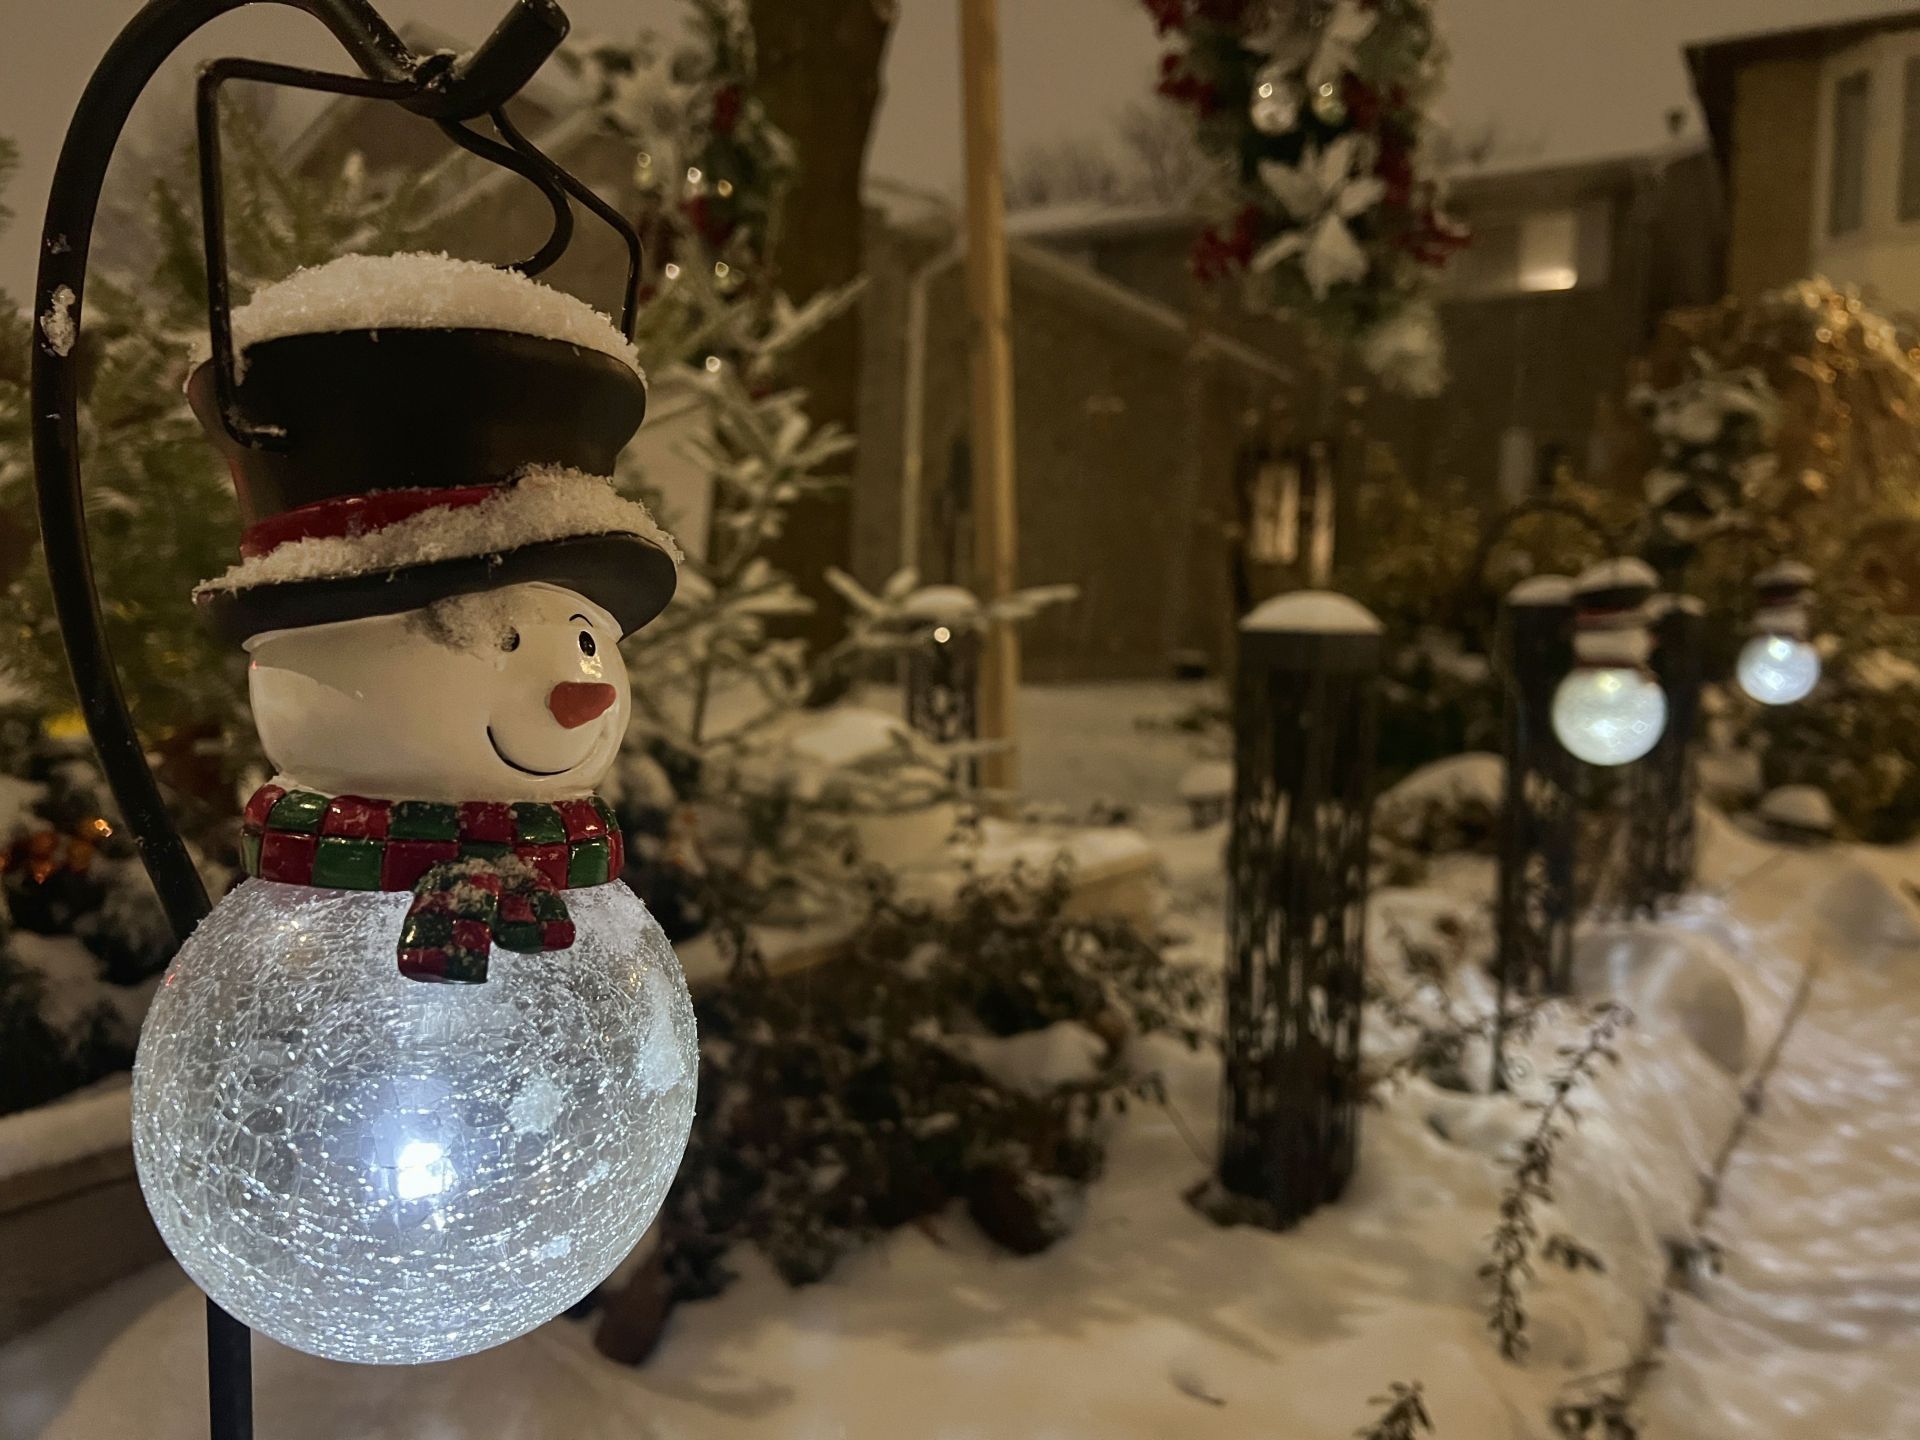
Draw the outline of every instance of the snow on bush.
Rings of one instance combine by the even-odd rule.
[[[1461,850],[1492,851],[1503,799],[1504,765],[1498,755],[1478,751],[1437,761],[1413,772],[1377,798],[1374,814],[1374,833],[1384,841],[1428,856]]]

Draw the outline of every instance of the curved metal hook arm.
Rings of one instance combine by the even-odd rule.
[[[200,202],[207,285],[210,352],[214,364],[216,393],[222,425],[234,442],[254,448],[275,449],[285,446],[284,433],[248,422],[240,408],[231,318],[231,275],[227,257],[219,100],[220,88],[230,80],[248,80],[325,93],[404,102],[419,93],[423,85],[418,79],[388,80],[333,74],[230,56],[204,65],[196,84],[195,107],[199,163]]]
[[[642,261],[642,243],[637,229],[630,220],[596,191],[540,151],[514,124],[503,108],[492,113],[493,123],[510,146],[546,168],[565,191],[616,232],[626,249],[628,262],[621,307],[621,330],[627,340],[632,341],[637,315],[639,277]]]
[[[447,137],[462,148],[525,178],[537,187],[548,202],[553,216],[553,227],[547,239],[533,255],[524,260],[510,263],[504,267],[529,276],[538,275],[557,261],[569,245],[573,231],[574,219],[570,204],[552,166],[536,155],[531,158],[516,148],[487,136],[458,121],[441,121],[438,126]],[[496,107],[489,116],[496,126],[500,125],[504,112]]]

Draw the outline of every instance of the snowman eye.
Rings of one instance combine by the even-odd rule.
[[[521,642],[521,637],[517,629],[509,629],[501,640],[501,647],[503,651],[510,652],[517,650]]]
[[[597,651],[597,645],[592,633],[585,631],[580,631],[578,638],[579,649],[586,657],[594,657]]]

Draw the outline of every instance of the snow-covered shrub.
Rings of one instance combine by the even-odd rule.
[[[1817,787],[1831,803],[1835,834],[1876,843],[1899,843],[1920,834],[1920,756],[1912,739],[1920,730],[1920,621],[1879,614],[1869,602],[1836,586],[1820,597],[1818,614],[1825,673],[1815,692],[1799,705],[1768,707],[1742,703],[1735,713],[1738,740],[1758,753],[1763,792],[1801,785]]]
[[[1499,755],[1475,751],[1426,764],[1382,793],[1376,801],[1372,829],[1377,841],[1426,856],[1465,851],[1490,855],[1495,850],[1504,795],[1504,769]]]
[[[133,1042],[151,985],[172,952],[171,937],[129,841],[117,833],[91,762],[76,754],[77,743],[45,742],[30,726],[5,724],[7,776],[0,777],[0,885],[6,904],[0,920],[0,1114],[43,1103],[131,1063]],[[18,745],[23,735],[35,736],[31,745]]]
[[[731,1278],[726,1256],[736,1245],[753,1245],[793,1284],[816,1281],[863,1238],[963,1200],[981,1229],[1005,1247],[1027,1253],[1057,1239],[1075,1211],[1074,1195],[1101,1167],[1103,1117],[1157,1091],[1157,1077],[1132,1065],[1127,1044],[1134,1035],[1170,1031],[1197,1045],[1201,981],[1123,921],[1070,916],[1066,873],[970,880],[946,908],[905,901],[877,876],[865,920],[844,955],[788,980],[768,977],[744,928],[719,924],[737,946],[730,981],[699,999],[703,1101],[685,1163],[662,1216],[663,1280],[677,1300],[716,1294]]]

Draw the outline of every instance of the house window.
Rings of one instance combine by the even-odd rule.
[[[1520,223],[1518,238],[1517,286],[1522,291],[1552,291],[1573,289],[1579,281],[1579,217],[1575,211],[1567,209],[1542,212],[1524,217]]]
[[[1904,71],[1898,216],[1901,221],[1920,220],[1920,57],[1907,59]]]
[[[1292,564],[1299,556],[1301,482],[1300,465],[1296,457],[1269,460],[1261,465],[1256,475],[1249,540],[1250,558],[1257,563]]]
[[[1869,87],[1869,72],[1862,70],[1843,76],[1834,87],[1828,205],[1828,234],[1839,237],[1860,230],[1865,220],[1866,157]]]
[[[1444,293],[1460,297],[1490,297],[1574,290],[1606,283],[1609,269],[1611,207],[1604,198],[1576,204],[1531,210],[1517,215],[1469,216],[1473,240],[1440,275]]]
[[[1247,554],[1255,564],[1304,565],[1308,584],[1323,585],[1330,581],[1334,557],[1336,514],[1332,458],[1325,444],[1316,442],[1299,451],[1264,461],[1254,476]]]

